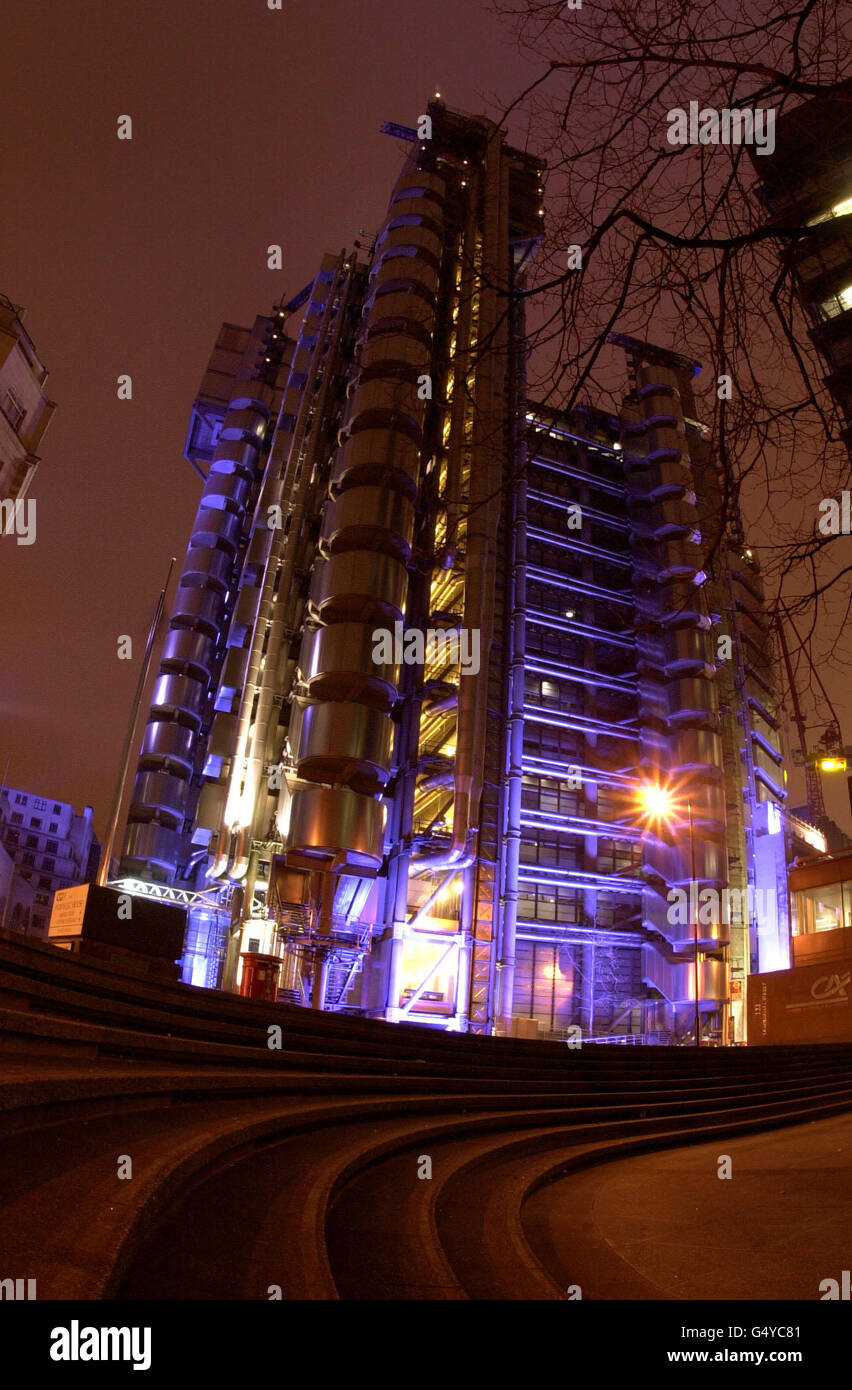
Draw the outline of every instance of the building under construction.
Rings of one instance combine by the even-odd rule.
[[[617,339],[626,356],[625,401],[619,417],[589,408],[568,417],[528,402],[525,391],[524,271],[541,235],[543,164],[508,145],[493,123],[452,114],[438,101],[429,104],[430,136],[394,127],[410,149],[371,251],[326,257],[308,290],[247,329],[224,325],[193,409],[186,454],[206,479],[169,619],[132,796],[119,879],[129,890],[175,897],[190,907],[183,979],[210,987],[264,991],[305,1005],[465,1031],[684,1041],[698,1012],[705,1037],[743,1040],[743,977],[790,963],[783,824],[784,788],[760,578],[697,417],[691,382],[698,365],[634,339]],[[742,911],[672,912],[672,889],[714,900],[734,889]]]

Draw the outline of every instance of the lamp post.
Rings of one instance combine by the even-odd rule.
[[[691,880],[695,888],[694,939],[695,962],[694,967],[694,999],[695,1043],[696,1047],[700,1047],[699,970],[698,898],[696,874],[694,830],[691,800],[688,804],[688,817],[690,846]]]
[[[645,818],[651,822],[663,822],[669,829],[678,804],[678,798],[672,788],[655,783],[648,782],[641,785],[639,796]],[[696,902],[693,926],[693,939],[695,960],[694,967],[694,1012],[695,1046],[701,1047],[699,996],[699,944],[697,892],[696,886]],[[694,827],[692,805],[690,800],[687,804],[690,848],[691,882],[696,885],[696,861]],[[690,891],[690,903],[692,900],[692,891]]]

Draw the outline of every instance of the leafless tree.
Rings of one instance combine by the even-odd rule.
[[[848,536],[828,537],[818,531],[818,502],[850,486],[850,458],[840,438],[841,421],[821,382],[827,370],[811,344],[789,273],[790,248],[806,234],[805,227],[768,216],[757,194],[762,156],[740,144],[670,144],[668,112],[689,107],[784,112],[848,79],[852,68],[848,11],[835,0],[721,0],[583,0],[579,8],[552,0],[493,0],[497,13],[510,22],[523,49],[542,69],[505,110],[502,121],[526,119],[529,148],[547,159],[545,234],[527,294],[528,321],[532,327],[531,394],[568,410],[585,399],[617,408],[624,368],[606,341],[614,328],[701,361],[704,369],[694,382],[701,420],[707,424],[722,472],[725,510],[741,505],[758,550],[771,603],[783,594],[809,656],[852,663],[849,631],[851,558]],[[731,400],[718,387],[722,376],[732,377]],[[582,269],[569,268],[575,246],[581,247]]]

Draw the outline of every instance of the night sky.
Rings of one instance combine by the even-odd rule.
[[[49,373],[48,389],[58,408],[39,449],[42,460],[30,495],[37,500],[38,540],[31,546],[0,543],[0,779],[8,757],[7,784],[94,807],[97,830],[103,834],[139,664],[117,658],[117,637],[131,633],[139,656],[170,556],[184,553],[202,482],[181,456],[191,404],[222,320],[245,324],[312,279],[324,251],[337,251],[382,220],[404,147],[378,131],[383,119],[412,125],[435,89],[460,110],[492,114],[533,72],[492,12],[471,0],[309,0],[269,12],[265,0],[14,0],[4,8],[4,216],[0,230],[0,290],[27,310],[24,322]],[[266,247],[282,245],[285,270],[267,270]],[[132,374],[133,401],[117,400],[118,374]],[[117,117],[132,115],[133,141],[117,140]]]
[[[202,482],[181,455],[192,401],[221,321],[247,324],[312,279],[324,251],[337,251],[378,226],[403,153],[400,143],[378,133],[383,119],[413,125],[436,89],[453,109],[495,116],[540,69],[516,49],[509,30],[478,0],[286,0],[282,11],[270,11],[265,0],[9,0],[3,11],[3,220],[0,226],[0,291],[26,309],[25,324],[49,373],[48,391],[58,408],[39,449],[42,461],[30,494],[38,503],[38,536],[32,547],[0,542],[0,778],[8,758],[7,784],[94,808],[97,831],[103,834],[139,664],[117,658],[118,635],[132,634],[138,658],[170,556],[183,557]],[[849,822],[845,785],[835,778],[828,813]],[[284,271],[266,269],[266,247],[283,246]],[[117,119],[127,113],[133,120],[133,141],[117,140]],[[116,377],[132,375],[133,401],[118,401]],[[508,126],[514,144],[527,144],[524,117]]]

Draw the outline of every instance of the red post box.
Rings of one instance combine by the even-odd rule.
[[[240,986],[240,994],[245,997],[266,1000],[272,1002],[276,1002],[281,964],[281,958],[259,952],[244,952],[241,956],[243,964]]]

